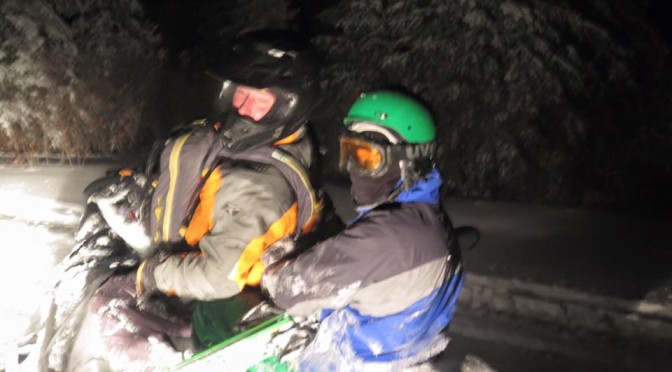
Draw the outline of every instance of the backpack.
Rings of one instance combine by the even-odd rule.
[[[200,202],[200,192],[213,171],[226,162],[234,162],[272,166],[279,170],[293,189],[297,199],[298,209],[298,220],[295,239],[311,230],[322,209],[323,196],[314,189],[307,169],[289,153],[277,147],[269,145],[238,153],[233,153],[226,150],[220,138],[221,127],[219,123],[213,123],[207,120],[198,120],[176,129],[159,150],[154,149],[147,164],[147,169],[155,174],[151,178],[151,209],[149,213],[149,234],[153,244],[184,243],[187,229]],[[191,238],[187,245],[194,245],[196,239]],[[199,238],[208,231],[202,231]]]

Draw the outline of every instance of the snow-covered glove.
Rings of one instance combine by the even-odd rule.
[[[138,268],[136,274],[136,291],[138,296],[148,295],[157,291],[156,281],[154,275],[154,270],[163,260],[163,255],[155,254],[142,262]]]
[[[276,292],[277,286],[279,279],[277,273],[283,268],[290,264],[294,260],[279,260],[271,265],[266,267],[263,273],[260,285],[263,294],[272,298],[274,298]]]
[[[294,318],[290,327],[278,331],[274,333],[266,347],[271,349],[273,354],[278,356],[282,362],[291,365],[295,365],[298,359],[299,355],[314,338],[319,326],[319,322],[308,318],[302,319]]]
[[[283,267],[287,265],[292,261],[290,258],[296,251],[297,246],[296,241],[290,238],[286,238],[277,242],[266,248],[261,257],[260,260],[265,267],[260,285],[263,293],[267,295],[273,295],[277,281],[277,277],[275,274]]]
[[[97,205],[101,213],[113,231],[119,236],[142,257],[148,255],[151,243],[142,213],[145,203],[149,203],[145,176],[139,173],[123,173],[119,181],[92,193],[88,199],[88,203],[92,203]]]
[[[286,238],[277,242],[266,248],[266,249],[262,254],[260,260],[264,265],[267,268],[282,260],[287,257],[296,250],[296,241],[290,238]]]

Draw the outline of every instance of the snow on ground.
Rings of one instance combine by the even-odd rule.
[[[618,345],[624,345],[620,336],[654,338],[669,341],[672,322],[672,311],[669,305],[669,273],[651,276],[644,287],[622,293],[629,295],[619,299],[606,290],[602,296],[591,289],[569,288],[570,280],[560,280],[552,272],[555,265],[563,275],[571,275],[577,283],[606,283],[623,279],[618,270],[605,266],[591,271],[587,264],[596,260],[573,260],[589,246],[609,246],[610,253],[630,262],[629,271],[643,278],[645,269],[656,267],[656,263],[644,260],[638,264],[627,248],[638,242],[656,246],[669,246],[670,239],[650,227],[642,240],[642,227],[638,228],[640,236],[620,235],[613,226],[625,231],[621,222],[610,225],[604,216],[581,211],[572,211],[508,204],[449,200],[449,210],[457,225],[470,224],[480,227],[483,234],[481,243],[474,251],[464,252],[468,270],[465,288],[452,331],[472,349],[490,343],[502,345],[502,350],[535,349],[551,350],[573,360],[590,356],[592,351],[580,348],[606,335],[616,335]],[[82,192],[86,185],[116,166],[109,164],[83,166],[0,167],[0,233],[5,242],[0,267],[0,338],[0,369],[11,371],[16,363],[16,345],[39,326],[53,278],[51,269],[72,249],[74,233],[85,202]],[[327,188],[340,215],[347,219],[353,216],[348,189],[328,184]],[[531,323],[520,319],[533,319],[536,324],[549,324],[560,329],[555,336],[544,326],[533,334],[524,334]],[[595,332],[583,345],[577,344],[576,329],[584,333]],[[604,349],[597,361],[613,356],[612,349]],[[568,222],[582,226],[581,234],[573,234]],[[665,288],[653,297],[647,294],[656,288]],[[547,259],[548,252],[558,252],[562,255]],[[489,347],[476,355],[485,355],[493,347]],[[534,267],[546,269],[539,276]],[[632,341],[625,345],[649,345]],[[658,266],[665,267],[665,262],[657,262]],[[619,242],[625,248],[616,249]],[[499,315],[507,318],[499,322]],[[664,300],[651,302],[650,298]],[[565,260],[573,266],[564,265]]]
[[[51,270],[71,248],[73,232],[83,208],[78,205],[57,202],[43,197],[28,194],[18,189],[2,188],[0,192],[0,236],[4,237],[5,244],[0,262],[0,291],[4,299],[0,305],[0,355],[5,355],[12,350],[12,343],[23,336],[34,331],[46,308],[45,300],[48,296],[52,281]]]
[[[84,207],[83,189],[90,181],[103,175],[106,167],[98,166],[79,168],[56,166],[39,167],[0,167],[0,234],[3,238],[4,244],[0,261],[0,293],[3,299],[0,303],[0,371],[4,365],[8,371],[16,361],[17,343],[21,343],[23,336],[30,336],[37,328],[47,309],[47,303],[54,278],[54,266],[73,248],[73,236]]]

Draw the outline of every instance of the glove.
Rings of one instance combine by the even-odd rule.
[[[162,261],[160,255],[156,254],[142,261],[136,272],[136,291],[138,296],[148,295],[158,290],[154,276],[154,270]]]
[[[288,364],[297,363],[299,355],[315,337],[320,322],[308,318],[303,319],[294,318],[289,328],[281,329],[273,333],[270,340],[266,346],[271,348],[281,361]]]
[[[142,213],[147,201],[146,180],[142,174],[134,174],[130,176],[123,176],[121,180],[91,194],[88,199],[88,203],[96,205],[110,228],[131,247],[142,256],[147,255],[151,246],[151,241],[147,231]]]
[[[290,238],[286,238],[277,242],[266,248],[261,257],[260,260],[265,267],[260,285],[263,293],[267,295],[274,293],[277,282],[276,272],[290,263],[289,257],[296,251],[296,241]]]
[[[280,260],[265,268],[261,280],[260,286],[263,294],[267,296],[274,297],[275,295],[279,279],[278,276],[278,271],[290,264],[291,260]]]
[[[277,262],[282,260],[287,257],[296,250],[296,242],[292,239],[288,238],[276,242],[270,246],[266,248],[261,257],[260,260],[264,265],[267,268],[273,265]]]

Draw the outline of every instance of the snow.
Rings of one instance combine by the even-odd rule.
[[[0,104],[0,133],[11,139],[0,146],[4,156],[29,157],[39,155],[81,157],[91,153],[120,153],[133,148],[139,141],[137,137],[142,128],[151,126],[148,116],[152,116],[157,67],[161,59],[155,27],[142,18],[140,3],[136,0],[110,1],[37,1],[3,0],[0,4],[0,71],[0,90],[3,94]]]
[[[633,226],[633,221],[601,213],[506,203],[474,202],[462,200],[449,200],[454,221],[458,227],[465,224],[478,225],[484,235],[478,248],[464,253],[467,272],[465,285],[451,331],[463,342],[491,342],[541,352],[553,351],[573,360],[589,358],[600,363],[619,363],[606,340],[614,339],[615,344],[627,348],[622,357],[631,360],[623,366],[637,365],[641,344],[653,363],[656,355],[664,355],[672,333],[672,298],[669,274],[663,278],[651,275],[650,282],[642,274],[644,269],[664,268],[666,263],[638,260],[639,255],[628,255],[631,282],[639,282],[648,292],[623,289],[620,293],[605,291],[598,293],[591,285],[604,286],[608,279],[600,280],[600,272],[587,270],[587,264],[575,259],[565,261],[561,253],[547,263],[548,252],[570,252],[575,255],[591,246],[602,249],[601,243],[609,246],[611,256],[619,256],[618,240],[631,254],[630,246],[638,241],[624,226]],[[44,318],[50,289],[54,282],[55,265],[62,260],[73,247],[75,230],[83,211],[85,201],[82,191],[88,183],[105,174],[106,170],[118,168],[113,163],[81,166],[0,166],[0,233],[6,240],[0,265],[0,292],[5,300],[0,302],[0,369],[34,371],[31,359],[18,366],[18,354],[30,351],[30,347],[23,347]],[[657,229],[652,221],[643,221],[637,226],[641,249],[668,247],[671,240]],[[338,213],[346,219],[354,215],[347,188],[328,184],[327,190],[334,201]],[[572,223],[582,226],[576,238],[572,233]],[[487,363],[471,355],[464,362]],[[588,338],[588,349],[574,333]],[[562,330],[552,335],[544,324]],[[610,279],[619,286],[622,275]],[[576,283],[590,283],[584,288],[576,288]],[[571,264],[577,271],[567,271]],[[640,294],[638,298],[625,295]],[[58,288],[66,293],[69,288]]]
[[[50,274],[54,265],[72,248],[72,234],[82,208],[78,205],[61,203],[14,189],[1,189],[0,194],[0,235],[6,237],[3,258],[0,262],[0,291],[5,299],[12,299],[0,302],[0,340],[0,355],[5,355],[13,348],[11,343],[34,331],[45,310],[43,302],[48,296],[53,278]]]
[[[55,266],[72,249],[75,229],[83,211],[84,201],[81,192],[88,181],[104,174],[104,167],[93,167],[78,169],[48,166],[43,168],[17,167],[0,167],[0,233],[4,238],[5,244],[0,262],[0,292],[5,300],[0,302],[0,369],[3,364],[8,367],[16,362],[17,345],[37,329],[47,310],[47,301],[54,279]]]

